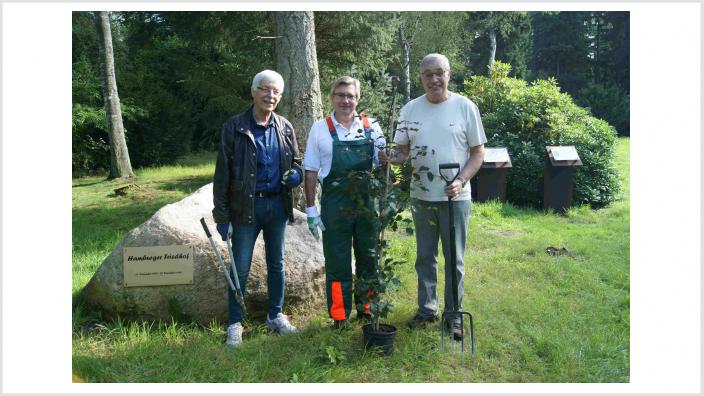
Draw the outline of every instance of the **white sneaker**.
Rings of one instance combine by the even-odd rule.
[[[278,313],[276,318],[271,320],[267,317],[266,323],[269,330],[275,332],[282,334],[293,333],[297,332],[297,328],[289,323],[287,316],[282,314],[283,313]]]
[[[239,347],[242,343],[242,336],[243,328],[240,322],[227,326],[227,336],[226,345],[230,347]]]

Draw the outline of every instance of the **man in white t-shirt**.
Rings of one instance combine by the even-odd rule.
[[[464,256],[468,222],[471,210],[470,178],[474,176],[482,164],[486,139],[478,108],[475,104],[465,97],[449,91],[450,69],[448,58],[439,54],[429,54],[420,63],[420,76],[426,94],[407,103],[401,110],[394,140],[397,146],[391,159],[392,163],[400,164],[410,157],[412,162],[411,197],[412,213],[416,230],[417,256],[415,267],[418,275],[418,312],[408,326],[415,328],[437,321],[439,305],[437,295],[438,240],[442,239],[443,253],[445,260],[445,276],[444,311],[453,310],[453,299],[451,273],[453,267],[457,269],[458,291],[458,308],[461,308],[464,273]],[[448,186],[440,175],[439,165],[446,163],[460,163],[459,174],[453,183]],[[456,264],[451,263],[450,225],[448,196],[453,198],[455,237]],[[460,338],[459,317],[449,325],[455,338]],[[380,158],[384,161],[388,158],[383,152]],[[451,179],[454,175],[446,174]]]
[[[355,111],[360,97],[360,85],[358,80],[344,75],[333,84],[330,95],[333,110],[329,116],[313,123],[307,142],[303,164],[305,171],[305,188],[309,229],[315,237],[319,238],[318,228],[322,231],[326,276],[326,293],[329,315],[334,320],[335,328],[343,328],[348,322],[353,304],[353,283],[351,261],[351,251],[354,246],[355,258],[355,275],[360,278],[373,275],[377,266],[376,245],[378,235],[374,212],[374,198],[368,191],[368,182],[362,182],[353,176],[372,170],[378,163],[379,148],[384,149],[386,143],[378,123]],[[354,305],[365,306],[365,311],[357,311],[357,317],[368,316],[368,305],[361,291],[354,291]],[[322,186],[321,207],[320,214],[315,204],[316,185],[319,180]]]

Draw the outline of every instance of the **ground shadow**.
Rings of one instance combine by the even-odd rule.
[[[212,182],[214,176],[210,175],[204,175],[202,176],[197,176],[181,178],[168,183],[164,183],[160,185],[157,189],[167,191],[179,191],[184,193],[191,194],[205,185]]]

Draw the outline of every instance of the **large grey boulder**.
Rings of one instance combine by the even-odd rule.
[[[212,183],[201,188],[193,194],[178,202],[163,207],[144,223],[128,233],[103,262],[85,288],[84,295],[89,304],[99,306],[106,318],[122,317],[128,320],[191,320],[207,325],[216,320],[221,323],[227,322],[227,283],[218,264],[213,250],[199,222],[201,217],[205,218],[228,268],[230,266],[226,243],[216,233],[211,213],[212,207]],[[324,261],[321,242],[312,237],[307,228],[305,213],[295,210],[295,224],[287,226],[285,238],[285,300],[284,311],[293,306],[321,297],[324,292]],[[123,247],[164,246],[171,245],[189,245],[193,247],[194,284],[182,285],[123,287]],[[263,318],[268,308],[265,255],[263,239],[261,233],[256,243],[245,297],[249,318]]]

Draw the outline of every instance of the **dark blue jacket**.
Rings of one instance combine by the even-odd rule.
[[[213,217],[216,223],[248,224],[253,221],[257,162],[257,151],[253,135],[250,130],[250,120],[252,116],[252,106],[247,111],[232,117],[225,122],[221,130],[221,136],[213,183],[213,200],[214,204]],[[287,170],[294,168],[303,177],[303,171],[301,167],[301,160],[294,130],[290,122],[274,112],[280,156],[280,174],[283,175]],[[282,197],[289,223],[293,223],[293,193],[287,188],[282,186]]]

